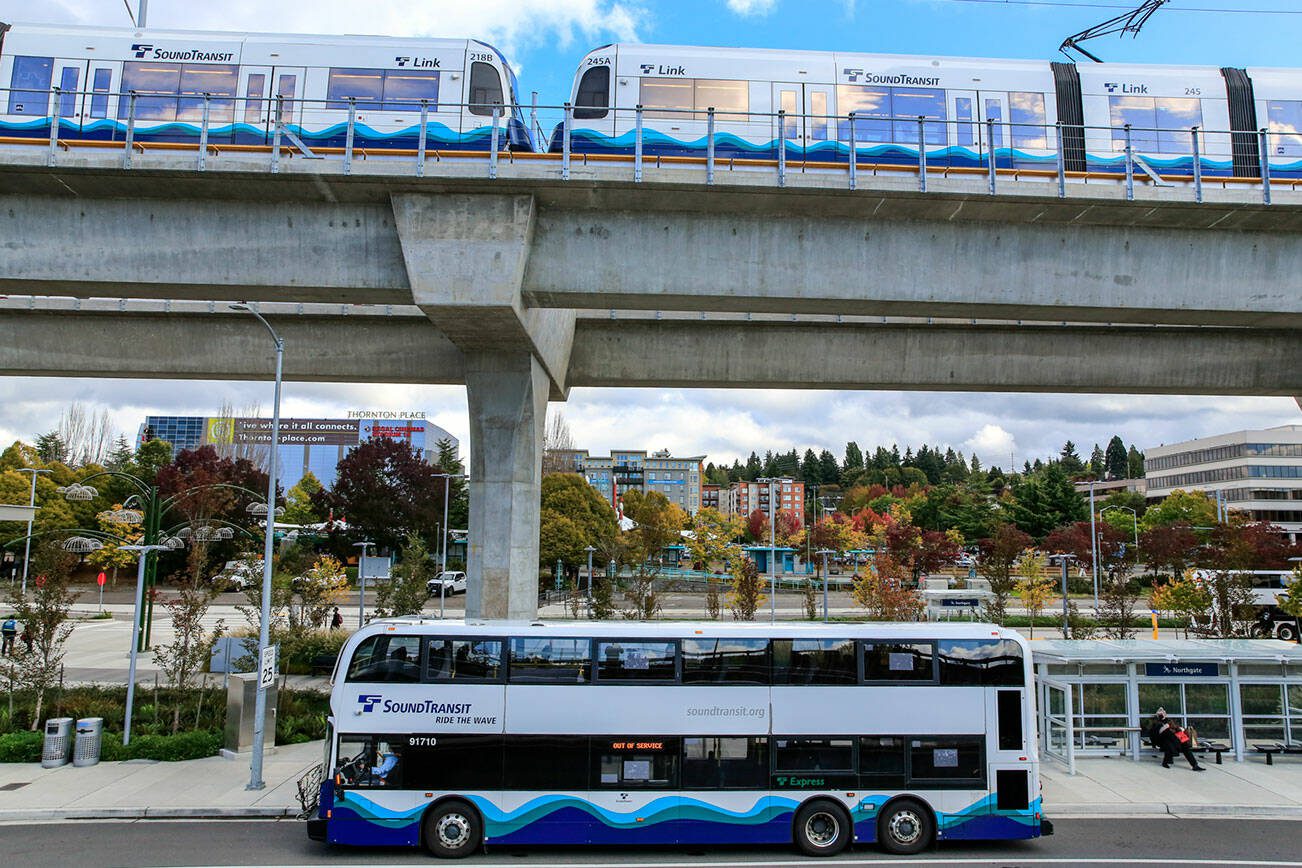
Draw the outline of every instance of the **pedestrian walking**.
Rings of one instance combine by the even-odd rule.
[[[331,618],[330,627],[331,630],[342,628],[344,621],[344,619],[337,606],[333,607],[333,613]]]
[[[1200,772],[1206,769],[1198,763],[1192,751],[1192,738],[1188,732],[1177,723],[1169,718],[1164,708],[1159,708],[1155,714],[1149,729],[1150,742],[1163,751],[1163,768],[1170,768],[1177,753],[1183,756],[1189,763],[1192,770]]]
[[[26,652],[30,655],[33,651],[33,647],[34,637],[28,625],[24,624],[23,630],[20,637],[25,646]]]
[[[14,645],[17,634],[17,622],[15,617],[11,614],[0,626],[0,655],[7,656],[12,656],[14,653]]]

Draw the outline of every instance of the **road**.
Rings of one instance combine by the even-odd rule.
[[[635,849],[597,848],[506,848],[449,865],[462,866],[536,865],[617,866],[624,868],[682,868],[701,865],[722,868],[758,868],[829,864],[844,866],[991,866],[995,868],[1153,865],[1198,868],[1205,866],[1302,866],[1302,822],[1289,821],[1161,818],[1059,820],[1055,837],[1026,842],[950,845],[916,858],[889,857],[868,846],[826,862],[802,858],[784,847],[743,847]],[[400,849],[379,850],[332,848],[306,840],[302,824],[290,821],[224,821],[202,822],[152,820],[133,822],[109,821],[12,825],[0,829],[5,864],[34,868],[80,864],[116,866],[321,865],[430,865],[430,859],[423,851]]]

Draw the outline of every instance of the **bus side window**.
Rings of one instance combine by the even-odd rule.
[[[978,640],[939,640],[938,653],[940,680],[941,685],[968,686],[1023,686],[1025,682],[1025,671],[1021,647],[1013,640],[982,639]]]
[[[415,636],[402,636],[380,635],[367,638],[356,648],[350,661],[345,682],[398,683],[416,683],[420,681],[420,638]]]
[[[721,789],[762,789],[767,787],[769,768],[767,737],[701,737],[684,739],[683,749],[682,788],[692,790]]]
[[[398,742],[398,736],[363,736],[348,735],[340,737],[336,778],[341,786],[356,788],[399,788],[402,784],[402,747]]]
[[[597,788],[632,789],[674,789],[678,787],[678,762],[680,750],[679,739],[639,736],[610,740],[594,740],[594,748],[592,752],[593,786]]]
[[[428,639],[427,644],[425,680],[433,682],[451,681],[472,682],[493,682],[501,680],[503,644],[500,640],[438,639]]]

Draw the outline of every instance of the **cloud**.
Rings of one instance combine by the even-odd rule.
[[[985,456],[1014,455],[1016,451],[1016,441],[1013,435],[997,424],[986,424],[972,437],[965,441],[966,450]]]
[[[283,33],[362,33],[396,36],[475,38],[494,43],[509,56],[528,46],[570,47],[578,38],[587,43],[608,39],[637,42],[639,31],[648,19],[648,12],[636,3],[617,0],[479,0],[473,3],[432,3],[427,0],[394,0],[365,4],[349,0],[317,0],[311,3],[266,3],[259,0],[230,0],[220,3],[162,2],[157,1],[150,7],[148,23],[151,28],[191,28]],[[110,25],[130,25],[120,0],[33,0],[24,7],[24,20]]]
[[[726,0],[726,4],[729,10],[742,17],[760,17],[768,15],[774,10],[777,0]]]

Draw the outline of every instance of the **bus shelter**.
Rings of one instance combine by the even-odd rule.
[[[1184,725],[1195,727],[1200,739],[1227,743],[1236,761],[1242,762],[1254,743],[1302,746],[1302,645],[1275,640],[1199,639],[1195,640],[1037,640],[1031,644],[1036,672],[1040,745],[1043,756],[1062,762],[1074,774],[1076,757],[1124,753],[1138,761],[1145,746],[1144,730],[1159,706]]]

